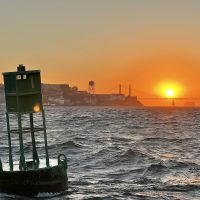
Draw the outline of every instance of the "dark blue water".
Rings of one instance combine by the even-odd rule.
[[[49,144],[49,151],[52,158],[57,158],[58,153],[64,153],[68,157],[69,163],[68,175],[69,179],[69,187],[68,194],[60,194],[53,196],[50,194],[40,195],[48,197],[46,199],[72,199],[76,200],[91,199],[120,199],[149,200],[153,199],[166,200],[195,200],[200,199],[200,109],[166,108],[148,108],[136,109],[132,108],[74,107],[46,107],[47,128]],[[1,158],[4,162],[8,162],[8,153],[6,132],[5,118],[3,109],[1,106],[0,121],[0,126],[2,130],[0,144],[0,154]],[[39,133],[36,137],[38,141],[38,151],[42,158],[45,152],[42,145],[43,137]],[[30,135],[25,135],[26,156],[31,158]],[[17,161],[19,152],[17,140],[17,136],[13,135],[15,158]],[[0,194],[0,199],[22,199],[20,197],[4,194]]]

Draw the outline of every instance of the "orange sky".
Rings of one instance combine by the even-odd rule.
[[[194,0],[176,0],[172,1],[144,0],[139,1],[129,0],[120,1],[118,0],[112,0],[108,1],[104,0],[97,2],[91,0],[71,2],[65,1],[55,1],[49,0],[28,2],[21,0],[16,3],[12,3],[6,2],[0,3],[0,22],[2,26],[0,36],[0,72],[15,70],[17,65],[23,63],[29,69],[41,69],[43,82],[48,83],[67,83],[71,86],[77,85],[81,90],[87,90],[88,80],[94,80],[96,84],[96,93],[114,93],[118,92],[117,86],[120,82],[123,86],[123,92],[128,93],[128,84],[132,84],[132,93],[136,95],[140,98],[164,96],[155,89],[161,83],[173,82],[182,86],[182,92],[174,97],[200,97],[200,77],[199,79],[200,69],[199,47],[200,45],[200,30],[199,26],[200,20],[199,9],[200,5],[200,1]],[[171,101],[142,101],[147,105],[153,106],[170,105]],[[183,105],[186,101],[178,102],[177,100],[177,105]],[[196,102],[199,106],[200,102]],[[2,76],[0,80],[2,83]]]

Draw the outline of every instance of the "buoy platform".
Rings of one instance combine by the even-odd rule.
[[[6,111],[7,129],[9,153],[9,166],[6,168],[0,159],[0,192],[29,196],[34,196],[42,192],[56,193],[66,191],[68,187],[67,166],[67,157],[63,154],[58,155],[57,161],[52,163],[50,162],[48,150],[45,115],[42,102],[41,79],[39,70],[26,71],[25,66],[19,65],[16,72],[9,72],[3,73],[6,104]],[[20,154],[18,162],[13,162],[12,138],[12,134],[18,134]],[[37,152],[37,142],[35,138],[35,132],[40,132],[44,141],[45,157],[39,156]],[[28,137],[28,133],[30,133],[29,137],[31,138],[32,154],[32,160],[25,159],[24,144],[24,137]],[[35,121],[41,119],[33,117],[37,113],[41,114],[42,127],[35,127]],[[24,127],[23,118],[23,114],[30,118],[26,122],[26,127]],[[14,118],[18,128],[13,129],[11,122]],[[11,117],[11,119],[9,115],[15,115]]]

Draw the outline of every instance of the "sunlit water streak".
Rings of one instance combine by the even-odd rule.
[[[149,199],[169,200],[186,199],[191,200],[200,199],[200,113],[200,109],[162,108],[148,108],[136,109],[132,108],[90,107],[46,107],[47,129],[49,144],[49,151],[52,158],[57,158],[58,153],[64,153],[68,157],[69,163],[68,178],[69,176],[69,189],[68,193],[60,194],[39,194],[37,198],[41,198],[45,197],[57,200],[60,199],[124,199]],[[1,129],[0,152],[1,159],[5,162],[8,162],[8,153],[6,132],[6,124],[3,106],[0,106],[0,125]],[[43,145],[43,136],[37,133],[36,137],[39,154],[41,158],[45,155]],[[30,134],[25,134],[25,143],[26,157],[31,158]],[[17,135],[12,135],[15,156],[13,160],[18,160],[19,154]],[[21,199],[21,197],[5,194],[0,194],[0,199]]]

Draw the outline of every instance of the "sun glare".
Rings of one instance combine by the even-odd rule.
[[[182,96],[184,92],[184,87],[178,83],[174,82],[164,82],[159,84],[158,84],[156,88],[156,91],[155,91],[157,95],[167,98],[176,98]]]
[[[35,113],[40,112],[40,106],[41,105],[38,104],[34,105],[34,109],[33,107],[34,112],[37,112]]]
[[[169,97],[173,97],[174,95],[174,90],[173,89],[170,89],[166,90],[166,95]]]

